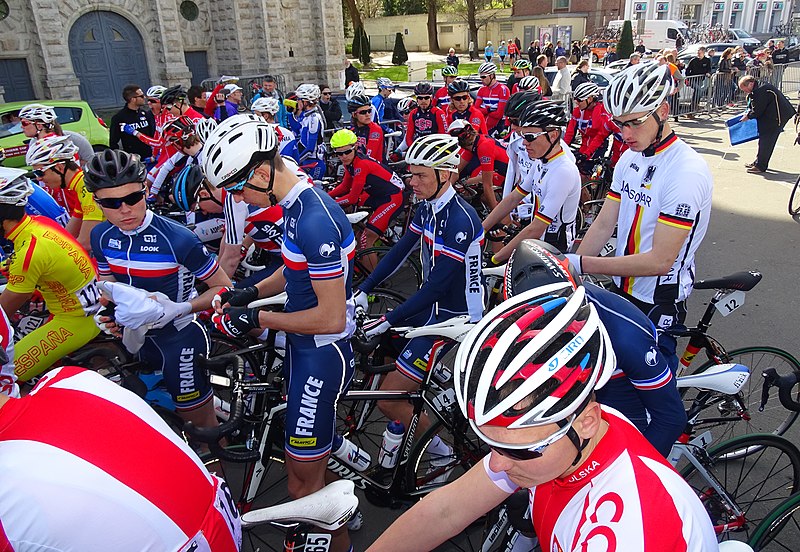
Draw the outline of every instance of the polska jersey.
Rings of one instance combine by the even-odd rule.
[[[620,202],[616,256],[624,256],[648,252],[653,248],[653,237],[658,224],[683,229],[688,232],[674,263],[664,276],[614,277],[614,282],[621,291],[649,304],[671,304],[685,300],[692,290],[695,274],[695,254],[707,231],[711,209],[713,182],[707,165],[701,156],[673,133],[660,143],[651,155],[627,150],[619,159],[607,199]],[[674,321],[665,321],[658,326],[670,326]]]
[[[543,550],[553,552],[594,551],[659,552],[716,552],[719,548],[709,516],[699,498],[688,484],[621,414],[603,405],[602,418],[609,427],[594,450],[570,475],[529,489],[533,527]],[[484,470],[498,488],[510,494],[519,489],[504,472],[494,472],[490,467],[488,454],[483,461]]]
[[[0,550],[100,551],[137,552],[148,550],[164,552],[236,552],[241,544],[240,519],[226,482],[209,473],[190,447],[139,397],[94,372],[75,367],[61,367],[48,372],[26,397],[7,402],[0,410]],[[140,456],[134,464],[129,461],[132,455]]]

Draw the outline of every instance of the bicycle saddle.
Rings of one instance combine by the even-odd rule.
[[[734,290],[749,291],[759,283],[762,278],[762,273],[755,271],[742,271],[720,278],[699,280],[695,282],[694,289],[717,289]]]
[[[470,317],[466,315],[461,315],[442,322],[416,328],[415,327],[395,328],[395,332],[403,333],[406,338],[410,338],[422,336],[441,336],[457,341],[471,329],[475,324],[470,322]]]
[[[504,277],[505,274],[506,264],[495,267],[486,267],[482,268],[482,274],[485,276],[489,276]]]
[[[242,515],[241,520],[243,528],[251,527],[268,522],[287,523],[308,523],[326,530],[332,531],[344,526],[356,511],[358,506],[358,499],[354,494],[354,482],[347,480],[336,480],[313,494],[286,503],[251,511]]]
[[[348,221],[352,224],[356,224],[362,221],[369,216],[369,213],[364,211],[357,211],[353,213],[346,213]]]
[[[702,373],[677,377],[676,382],[678,388],[685,388],[692,387],[720,392],[729,395],[733,395],[739,392],[742,387],[748,380],[750,376],[749,370],[746,366],[739,364],[721,364],[711,367]]]
[[[286,291],[279,294],[269,297],[256,300],[248,304],[248,308],[254,308],[270,306],[282,306],[286,303],[287,297]]]

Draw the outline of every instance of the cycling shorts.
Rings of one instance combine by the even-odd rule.
[[[297,461],[308,462],[320,460],[326,457],[331,449],[335,429],[337,400],[349,385],[354,369],[354,361],[352,349],[348,339],[342,339],[318,348],[298,347],[293,343],[294,339],[292,335],[287,335],[287,353],[284,368],[288,380],[285,441],[286,454]]]
[[[56,314],[46,323],[21,339],[14,347],[15,355],[15,367],[14,371],[19,381],[23,382],[41,374],[63,357],[81,348],[99,334],[99,330],[92,317],[88,317],[65,314]]]
[[[390,196],[370,197],[363,205],[372,208],[372,212],[367,222],[366,226],[379,235],[384,233],[388,228],[390,222],[401,208],[403,204],[403,191],[397,188],[397,192]]]
[[[152,370],[159,370],[163,372],[164,382],[177,410],[192,410],[207,402],[213,395],[206,371],[198,363],[198,355],[208,356],[209,342],[205,331],[201,324],[194,320],[179,331],[172,323],[160,330],[153,330],[147,333],[144,344],[139,351],[139,359]]]
[[[425,377],[428,367],[428,363],[432,347],[437,340],[436,336],[419,336],[409,340],[398,338],[399,341],[404,342],[402,349],[396,360],[396,370],[416,383],[421,383]],[[450,342],[445,344],[439,354],[440,359],[452,348],[455,343]],[[401,349],[396,341],[392,346]]]

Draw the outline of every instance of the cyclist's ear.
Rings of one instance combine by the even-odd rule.
[[[593,397],[584,409],[578,416],[573,425],[573,427],[581,439],[591,439],[600,431],[602,424],[600,404]]]

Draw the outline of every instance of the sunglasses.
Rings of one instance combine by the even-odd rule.
[[[259,162],[255,163],[245,178],[240,181],[235,183],[228,186],[223,187],[226,191],[230,193],[237,194],[242,193],[244,188],[248,187],[248,183],[253,177],[257,168],[261,166],[263,162]],[[257,190],[259,188],[254,188]]]
[[[569,422],[560,428],[554,433],[545,439],[529,445],[519,445],[523,448],[512,448],[506,447],[493,443],[488,443],[491,450],[505,457],[515,460],[527,460],[536,459],[542,457],[546,449],[566,435],[577,417],[574,413]],[[486,440],[486,436],[482,436],[482,439]]]
[[[22,120],[20,121],[21,127],[27,127],[36,123],[26,120]]]
[[[334,151],[333,154],[338,157],[342,157],[350,154],[354,152],[356,148],[355,147],[347,150],[341,151]]]
[[[95,201],[104,208],[117,210],[121,208],[123,204],[130,206],[134,206],[143,200],[145,196],[145,188],[120,198],[99,198],[95,197]]]
[[[531,143],[535,141],[539,137],[548,133],[548,131],[541,131],[543,132],[530,133],[526,133],[522,134],[522,137],[529,143]]]
[[[160,101],[161,100],[157,99],[148,98],[148,103],[159,103]]]
[[[431,98],[431,96],[427,95],[423,96],[417,96],[416,99],[419,100],[430,100]]]
[[[358,115],[365,115],[370,114],[372,113],[371,109],[367,109],[369,110],[360,110],[355,112],[357,116]]]
[[[642,126],[655,112],[655,110],[641,117],[627,121],[623,122],[612,118],[612,122],[619,128],[622,129],[627,127],[630,128],[636,128]]]
[[[464,95],[462,96],[453,96],[452,99],[454,101],[465,101],[469,99],[469,95]]]
[[[333,94],[330,92],[322,92],[321,95],[325,96],[329,96]]]
[[[139,94],[141,95],[136,95],[132,97],[134,98],[143,98],[146,96],[143,94]]]
[[[491,75],[482,75],[479,77],[481,80],[491,78]]]
[[[51,169],[57,165],[59,164],[57,163],[53,163],[55,164],[48,165],[39,169],[35,169],[31,171],[34,177],[38,179],[43,178],[46,171]]]

